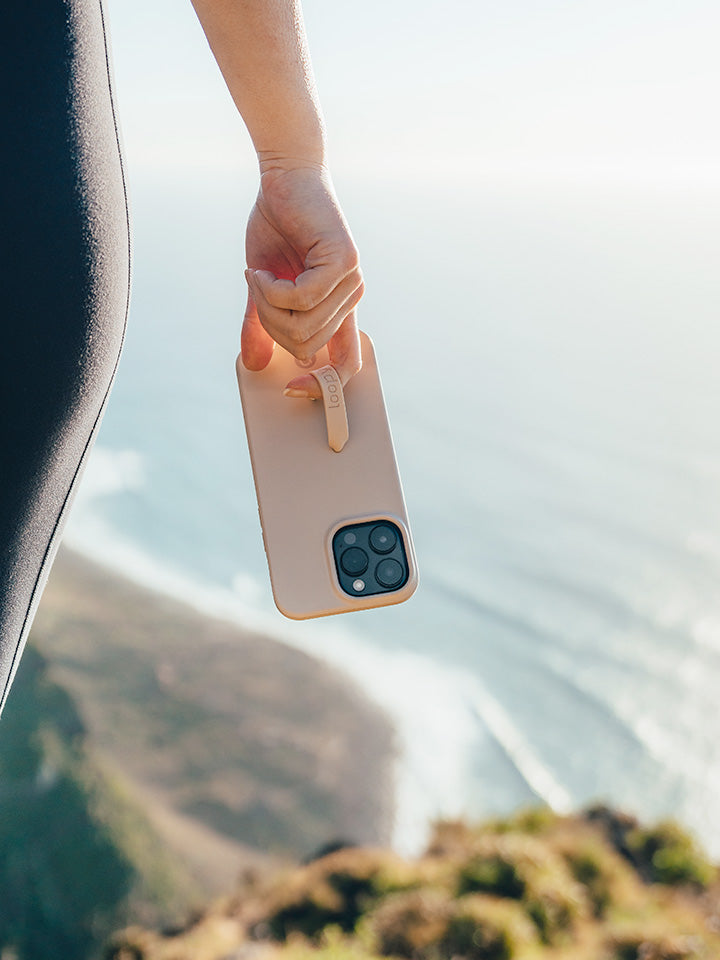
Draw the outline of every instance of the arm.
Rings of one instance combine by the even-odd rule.
[[[276,341],[301,360],[308,360],[327,342],[331,360],[345,382],[360,369],[360,351],[355,309],[363,291],[357,251],[336,198],[327,168],[324,126],[312,74],[299,0],[193,0],[194,6],[232,96],[248,128],[260,163],[260,189],[247,226],[246,248],[249,295],[242,333],[242,360],[249,369],[261,370],[269,361]],[[315,379],[305,374],[290,382],[290,396],[320,396]]]

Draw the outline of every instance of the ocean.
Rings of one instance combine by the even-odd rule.
[[[720,456],[719,191],[700,181],[650,181],[601,171],[592,176],[411,178],[350,174],[336,185],[362,253],[367,289],[359,320],[375,342],[420,565],[421,583],[415,598],[401,606],[305,623],[287,622],[272,605],[234,372],[244,301],[243,224],[255,190],[252,174],[231,170],[204,178],[131,169],[134,231],[134,289],[126,346],[114,392],[67,534],[69,544],[136,579],[308,650],[352,675],[396,721],[402,753],[398,769],[396,845],[408,852],[421,846],[429,820],[440,815],[481,817],[544,801],[560,811],[603,799],[646,818],[678,817],[720,857]]]

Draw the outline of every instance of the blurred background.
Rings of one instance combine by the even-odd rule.
[[[676,816],[720,857],[720,437],[720,324],[720,136],[717,123],[717,4],[606,0],[489,3],[484,0],[304,2],[306,25],[328,128],[334,182],[360,248],[367,287],[359,319],[375,341],[421,569],[421,588],[406,606],[307,624],[286,622],[272,604],[233,367],[245,301],[243,234],[257,185],[254,153],[189,4],[170,0],[111,0],[109,8],[134,231],[134,288],[127,344],[110,406],[67,535],[70,546],[158,592],[277,639],[344,671],[391,717],[397,743],[391,839],[400,851],[417,851],[436,816],[504,813],[541,801],[562,812],[601,798],[644,817]]]

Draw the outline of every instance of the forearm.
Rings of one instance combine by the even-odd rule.
[[[192,0],[208,41],[236,105],[246,124],[261,163],[272,165],[273,161],[325,162],[325,139],[323,122],[314,84],[299,0]]]

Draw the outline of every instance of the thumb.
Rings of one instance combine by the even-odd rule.
[[[357,322],[357,312],[354,308],[328,343],[328,350],[330,362],[335,368],[344,386],[362,369],[361,346]],[[284,394],[289,397],[319,399],[322,395],[316,378],[308,373],[295,378],[288,383]]]

